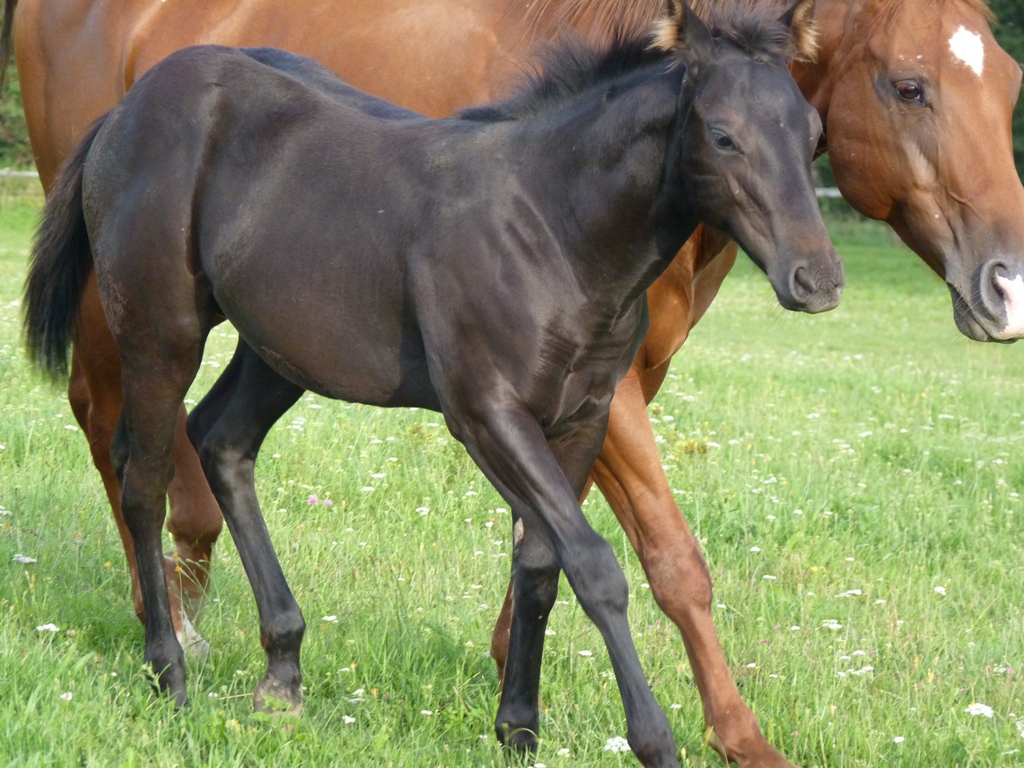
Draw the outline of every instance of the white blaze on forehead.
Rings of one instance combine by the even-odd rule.
[[[983,74],[985,50],[981,35],[968,29],[961,25],[949,40],[949,46],[955,58],[967,66],[979,76]]]
[[[1018,275],[1012,281],[1000,276],[995,277],[995,282],[1004,296],[1007,321],[1006,327],[995,337],[1004,340],[1024,338],[1024,277]]]

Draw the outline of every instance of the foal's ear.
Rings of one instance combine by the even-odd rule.
[[[712,49],[714,44],[710,30],[691,8],[686,0],[667,0],[667,16],[658,22],[655,27],[652,47],[669,52],[683,49],[698,53]]]
[[[818,39],[817,30],[814,22],[815,0],[798,0],[779,18],[779,22],[790,28],[795,60],[814,61],[818,51]]]

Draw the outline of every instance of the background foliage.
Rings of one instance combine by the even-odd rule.
[[[32,163],[32,156],[21,103],[21,94],[19,82],[12,66],[8,74],[8,80],[5,85],[0,100],[0,167],[30,167]]]
[[[995,27],[994,32],[1002,47],[1020,63],[1024,64],[1024,0],[990,0],[990,6],[1000,21]],[[1018,173],[1024,173],[1024,103],[1018,101],[1013,120],[1014,150]]]

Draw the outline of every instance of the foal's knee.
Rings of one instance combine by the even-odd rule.
[[[547,614],[551,609],[557,597],[560,568],[555,554],[548,544],[532,535],[526,534],[516,547],[515,555],[514,576],[515,601],[518,607],[537,614]]]
[[[628,606],[629,590],[625,576],[610,544],[595,533],[572,546],[568,561],[564,567],[584,611],[592,617],[597,613],[625,614]]]

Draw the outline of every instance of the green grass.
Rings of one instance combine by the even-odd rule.
[[[1021,441],[1024,437],[1024,347],[974,345],[957,335],[944,286],[882,228],[839,221],[833,231],[849,268],[844,306],[827,316],[796,316],[778,309],[765,279],[740,263],[676,364],[651,412],[672,486],[705,548],[716,587],[715,616],[730,661],[770,740],[801,766],[992,766],[1017,764],[1024,752],[1024,697],[1018,669],[1024,662]],[[0,504],[11,513],[0,520],[0,765],[243,765],[504,766],[508,761],[493,737],[497,677],[486,650],[510,564],[509,520],[502,503],[431,412],[377,410],[306,397],[271,431],[257,469],[258,489],[285,572],[309,623],[303,658],[307,690],[303,720],[293,733],[252,718],[250,692],[264,668],[254,603],[232,543],[224,536],[201,629],[215,650],[208,662],[189,661],[190,708],[179,712],[151,692],[141,665],[143,636],[132,610],[121,548],[100,484],[62,392],[45,383],[27,366],[21,349],[18,302],[36,203],[9,195],[0,205]],[[606,651],[564,582],[544,665],[541,761],[549,766],[636,765],[634,758],[603,752],[605,740],[626,730]],[[700,707],[678,632],[657,610],[635,557],[605,503],[595,493],[585,508],[591,521],[616,546],[633,590],[629,615],[643,663],[691,767],[719,764],[704,744]],[[211,383],[233,350],[233,332],[224,326],[214,331],[194,399]],[[963,711],[974,701],[993,707],[992,719]],[[16,552],[39,559],[30,566],[12,562]],[[308,505],[311,493],[335,505]],[[52,621],[57,634],[34,629]]]

